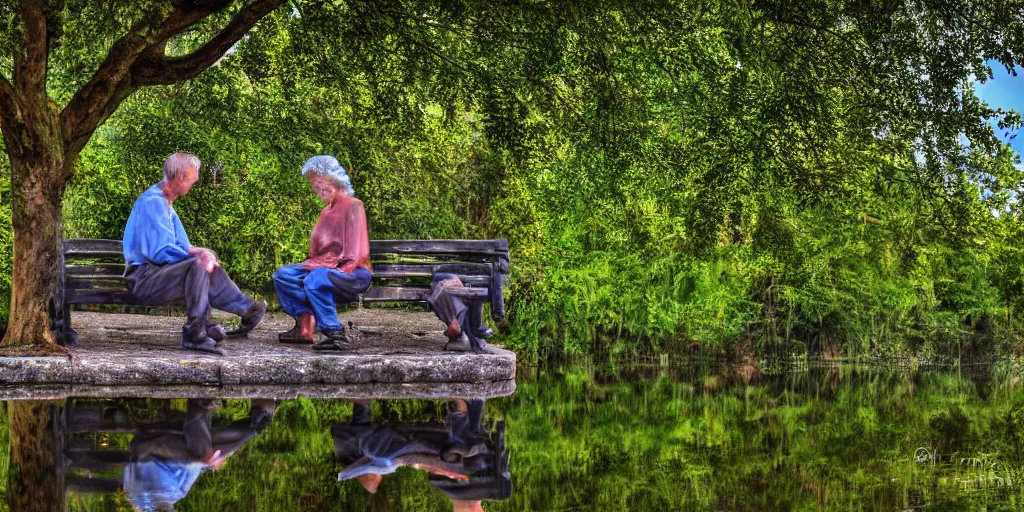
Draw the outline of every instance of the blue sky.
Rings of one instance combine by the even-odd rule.
[[[1012,109],[1024,114],[1024,68],[1016,67],[1017,76],[1012,76],[1008,73],[1003,65],[996,62],[990,62],[993,72],[994,78],[989,80],[985,84],[975,83],[976,95],[993,107],[1007,109]],[[1024,132],[1008,142],[1019,154],[1024,153]],[[1004,130],[997,129],[996,133],[1004,142],[1009,138],[1004,135]]]

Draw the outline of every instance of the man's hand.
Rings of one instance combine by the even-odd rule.
[[[219,263],[214,252],[208,249],[199,247],[192,247],[187,251],[198,260],[200,264],[208,273],[212,273],[215,268],[219,265]]]

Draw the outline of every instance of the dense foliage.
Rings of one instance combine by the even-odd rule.
[[[992,128],[1015,131],[1021,118],[980,103],[971,85],[992,75],[989,65],[1013,67],[1024,55],[1020,2],[913,0],[902,2],[819,0],[805,2],[745,1],[430,2],[353,0],[345,2],[293,2],[261,22],[220,64],[187,83],[135,92],[83,151],[65,203],[65,236],[119,237],[135,196],[158,179],[160,162],[175,149],[196,153],[205,163],[203,178],[190,195],[175,204],[194,243],[214,248],[234,277],[248,289],[272,297],[271,271],[303,256],[319,207],[297,172],[308,155],[330,152],[351,170],[357,193],[367,206],[372,238],[506,237],[514,251],[505,342],[538,357],[596,351],[674,351],[693,346],[860,353],[870,350],[951,354],[967,349],[1016,342],[1024,303],[1021,209],[1015,199],[1022,177],[1011,150],[996,139]],[[102,57],[104,26],[128,15],[111,2],[108,8],[84,8],[80,33],[66,34],[60,52],[81,57],[48,84],[57,98]],[[10,256],[0,256],[0,275],[8,275]],[[184,52],[191,38],[173,42]]]
[[[969,378],[952,372],[871,370],[833,367],[806,370],[748,381],[750,373],[714,366],[698,368],[611,372],[580,368],[522,379],[514,396],[488,402],[486,417],[505,421],[514,491],[508,500],[485,503],[487,511],[629,510],[655,510],[1016,510],[1024,497],[1024,438],[1021,433],[1024,401],[1016,374],[988,373]],[[446,497],[428,484],[423,472],[406,467],[385,478],[377,495],[370,495],[354,482],[338,483],[329,430],[334,422],[347,421],[352,410],[347,402],[299,399],[282,402],[270,427],[232,456],[220,472],[204,474],[176,509],[182,511],[229,510],[452,510]],[[417,422],[441,419],[448,405],[435,402],[386,400],[373,403],[373,422]],[[131,510],[123,491],[113,495],[68,495],[69,511]],[[247,417],[248,401],[231,399],[214,417],[217,424]],[[96,448],[127,449],[131,434],[104,434],[93,437]],[[130,408],[136,415],[167,410],[135,403]],[[173,406],[183,412],[184,400]]]

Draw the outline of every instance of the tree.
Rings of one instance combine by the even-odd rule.
[[[62,108],[54,98],[54,88],[48,87],[51,55],[60,45],[69,11],[85,9],[85,5],[57,0],[26,0],[17,5],[2,8],[5,20],[15,27],[8,42],[11,58],[10,79],[0,76],[0,128],[12,170],[14,250],[11,309],[8,330],[0,346],[36,352],[57,350],[48,314],[56,289],[60,268],[62,200],[65,189],[74,173],[76,158],[99,126],[110,117],[127,97],[142,87],[176,83],[193,77],[214,64],[261,19],[282,4],[285,0],[256,0],[252,2],[180,0],[153,2],[141,9],[134,4],[121,13],[111,13],[111,17],[131,20],[125,32],[115,39],[91,76],[72,93]],[[234,6],[233,16],[210,38],[182,55],[168,55],[168,46],[178,38],[225,14]]]

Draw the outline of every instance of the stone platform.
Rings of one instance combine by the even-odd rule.
[[[301,396],[321,398],[489,398],[511,394],[515,388],[516,354],[491,344],[491,354],[454,353],[442,351],[445,341],[441,323],[430,313],[375,308],[351,311],[340,316],[353,342],[351,350],[340,352],[313,352],[309,346],[280,344],[276,332],[289,329],[294,322],[286,316],[272,313],[246,338],[232,338],[220,343],[224,357],[180,349],[181,317],[83,312],[73,312],[73,325],[79,333],[79,346],[70,349],[71,357],[0,358],[0,399],[53,399],[74,396],[126,397],[131,396],[165,397],[282,398]],[[227,324],[237,319],[214,317]]]

